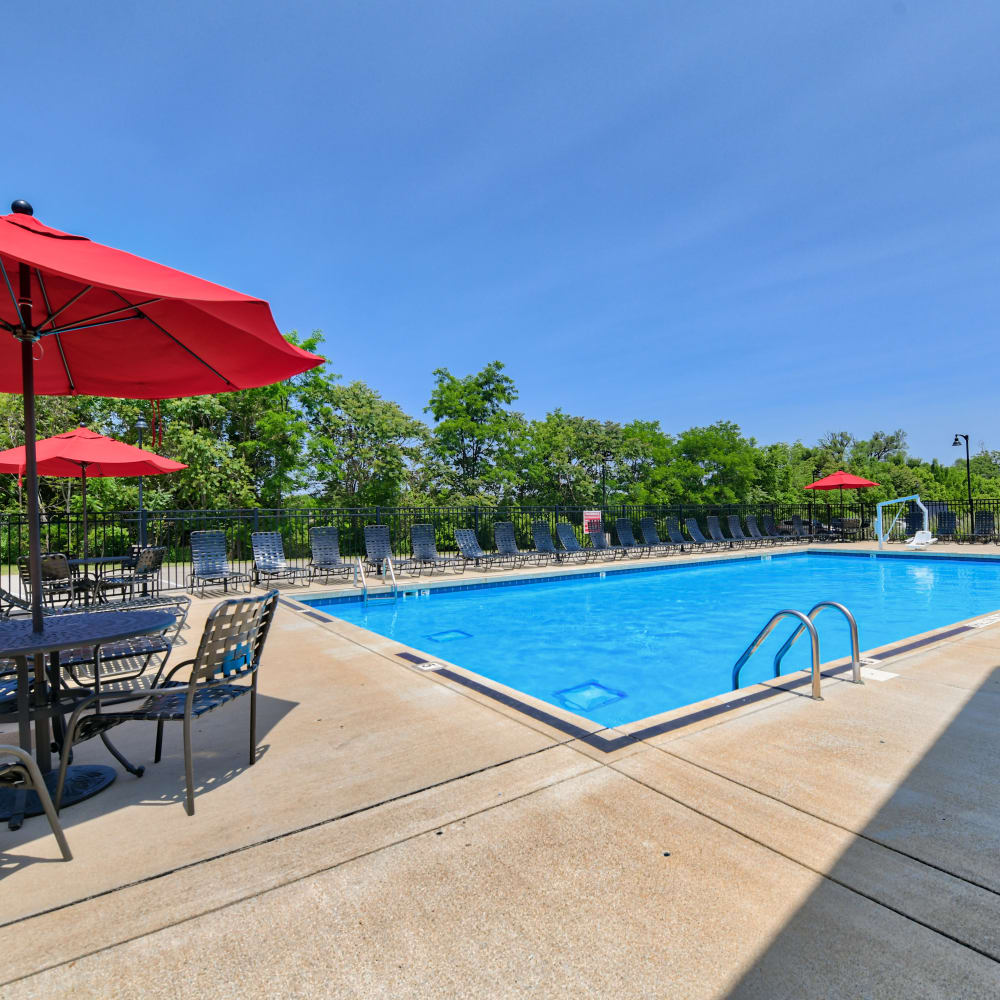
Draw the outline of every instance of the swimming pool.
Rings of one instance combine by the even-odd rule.
[[[608,727],[626,724],[730,691],[732,665],[774,612],[785,607],[806,611],[823,599],[844,603],[857,618],[862,651],[1000,609],[1000,559],[803,552],[670,565],[636,572],[608,570],[535,582],[510,579],[491,585],[420,591],[397,602],[348,600],[321,596],[301,599],[326,613],[444,660]],[[816,621],[824,663],[850,654],[847,624],[835,611],[825,611]],[[795,624],[781,623],[742,670],[742,687],[772,677],[772,658]],[[808,642],[803,638],[785,658],[783,673],[808,666]]]

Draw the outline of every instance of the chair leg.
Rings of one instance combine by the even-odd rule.
[[[67,861],[72,860],[72,854],[57,815],[43,778],[34,760],[27,755],[23,757],[17,755],[29,776],[31,784],[40,801],[62,854],[63,860]]]
[[[183,724],[184,732],[185,777],[186,781],[186,802],[185,807],[188,815],[193,815],[195,810],[194,805],[194,783],[191,732],[191,718],[186,713]]]
[[[163,732],[164,724],[162,720],[157,722],[157,728],[154,758],[154,763],[160,763],[162,752]]]
[[[249,759],[249,765],[251,766],[255,763],[256,755],[256,723],[257,697],[256,686],[251,690],[250,709],[250,736]]]

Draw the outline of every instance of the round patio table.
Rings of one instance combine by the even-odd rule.
[[[31,721],[34,716],[36,760],[53,794],[58,773],[51,770],[50,725],[51,707],[43,660],[46,655],[52,654],[52,669],[57,675],[59,651],[80,647],[99,647],[105,643],[161,631],[172,625],[176,618],[170,611],[138,610],[134,611],[108,611],[46,616],[43,632],[34,632],[30,618],[0,621],[0,659],[14,659],[17,670],[17,709],[20,747],[31,751]],[[61,806],[70,805],[94,795],[112,783],[116,776],[116,769],[101,765],[73,765],[68,768]],[[42,814],[42,806],[36,794],[14,789],[2,789],[0,793],[0,818],[15,821],[21,816]],[[34,707],[30,703],[29,658],[35,661]]]

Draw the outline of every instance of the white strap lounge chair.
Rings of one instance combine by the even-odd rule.
[[[908,540],[906,544],[908,548],[915,549],[923,549],[932,544],[936,543],[937,539],[927,530],[918,530],[911,539]]]

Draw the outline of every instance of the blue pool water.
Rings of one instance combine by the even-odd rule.
[[[306,601],[330,614],[422,651],[431,659],[441,658],[609,727],[627,723],[729,691],[733,664],[773,612],[786,607],[806,611],[822,599],[842,602],[856,615],[862,651],[1000,608],[1000,560],[876,557],[818,553],[797,553],[766,558],[676,566],[641,572],[478,589],[402,598],[396,603],[336,603],[318,596]],[[741,686],[771,677],[773,655],[795,627],[790,620],[777,628],[742,670]],[[849,654],[847,624],[836,611],[826,610],[816,619],[824,662]],[[803,637],[786,657],[783,673],[808,666],[808,641]]]

